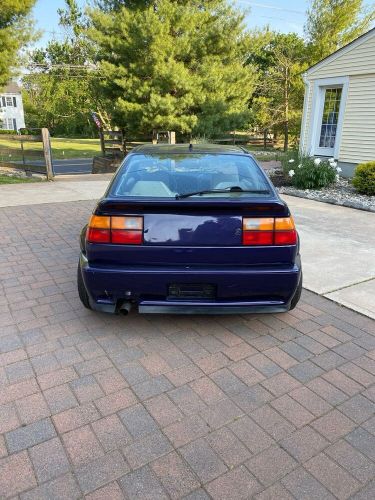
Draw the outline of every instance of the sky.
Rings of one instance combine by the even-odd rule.
[[[246,17],[246,23],[249,28],[253,28],[257,26],[263,26],[268,24],[271,28],[281,32],[287,32],[294,31],[302,36],[305,17],[305,12],[309,4],[309,0],[234,0],[234,3],[240,8],[245,10],[250,9],[250,13]],[[37,0],[34,10],[34,17],[36,21],[36,27],[44,32],[42,36],[35,46],[43,47],[49,39],[55,36],[56,38],[61,37],[61,29],[58,25],[58,18],[57,9],[65,6],[64,0]],[[83,6],[87,4],[87,0],[77,0],[79,5]]]

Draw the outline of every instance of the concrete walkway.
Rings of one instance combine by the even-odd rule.
[[[304,270],[304,287],[375,319],[375,214],[288,196],[284,196],[294,215],[301,238],[301,248]],[[58,177],[54,182],[39,184],[6,185],[0,186],[0,207],[96,199],[102,196],[113,174],[101,174],[99,175],[79,175]]]

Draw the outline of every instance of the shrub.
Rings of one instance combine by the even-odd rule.
[[[13,130],[1,129],[0,130],[0,135],[17,135],[17,132]]]
[[[356,168],[353,180],[353,185],[360,193],[372,196],[375,195],[375,161],[370,161],[370,162],[359,164]]]
[[[285,177],[291,178],[292,185],[300,189],[320,189],[328,186],[334,183],[338,178],[338,173],[342,170],[337,167],[337,163],[332,158],[328,160],[300,155],[298,151],[292,151],[282,159],[282,164]]]

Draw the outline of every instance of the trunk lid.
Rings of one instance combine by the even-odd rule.
[[[95,212],[96,215],[142,215],[144,220],[144,243],[138,246],[105,244],[107,245],[88,244],[88,256],[90,261],[103,264],[125,265],[202,266],[241,266],[290,263],[294,261],[295,247],[251,247],[242,245],[242,217],[288,217],[289,209],[280,199],[274,198],[255,199],[228,200],[224,198],[208,199],[203,198],[195,199],[159,201],[148,202],[134,201],[129,202],[115,199],[104,199],[100,201]]]

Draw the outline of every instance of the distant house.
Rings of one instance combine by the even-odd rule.
[[[322,157],[334,157],[339,163],[344,175],[351,176],[357,163],[375,160],[375,28],[374,28],[308,69],[303,77],[306,85],[300,144],[301,150],[310,155]]]
[[[7,130],[12,130],[17,131],[21,128],[25,128],[24,112],[21,91],[18,85],[14,82],[10,82],[0,93],[0,128]]]

